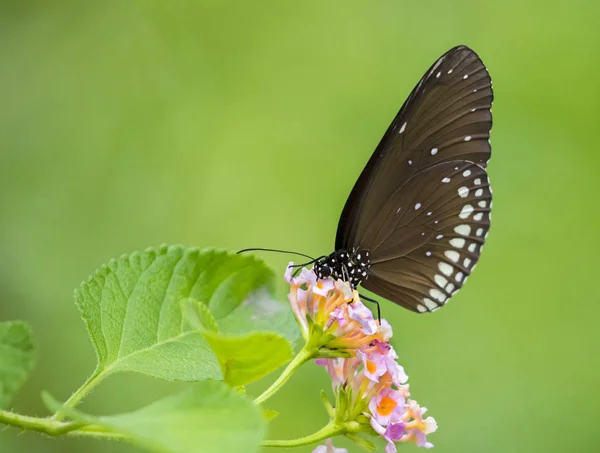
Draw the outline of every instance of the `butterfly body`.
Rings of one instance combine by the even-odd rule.
[[[315,262],[314,266],[314,270],[317,276],[321,279],[331,277],[336,280],[341,279],[350,283],[352,288],[356,288],[368,276],[370,265],[369,251],[355,247],[349,250],[341,249],[335,251],[331,254]]]

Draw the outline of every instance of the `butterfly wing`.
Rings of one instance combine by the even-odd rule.
[[[458,46],[447,52],[432,65],[411,93],[383,137],[352,190],[341,215],[336,237],[336,249],[348,249],[354,246],[366,247],[364,237],[373,226],[375,218],[389,198],[412,177],[427,168],[446,161],[471,161],[485,168],[490,157],[489,133],[492,125],[491,106],[493,99],[491,80],[485,67],[474,51],[464,46]]]
[[[363,280],[362,286],[408,309],[419,312],[432,311],[446,303],[451,296],[461,288],[477,263],[490,225],[491,192],[487,175],[484,169],[476,164],[463,161],[453,161],[436,164],[423,170],[412,177],[399,189],[391,195],[373,219],[372,226],[361,240],[361,247],[370,250],[371,265],[367,279]]]

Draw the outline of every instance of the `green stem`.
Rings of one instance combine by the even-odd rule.
[[[290,440],[268,440],[261,442],[261,446],[266,447],[296,447],[316,443],[335,436],[342,434],[346,431],[346,427],[335,422],[330,422],[330,423],[318,431],[308,436]]]
[[[0,424],[11,426],[24,430],[39,432],[51,436],[59,436],[64,435],[82,437],[89,437],[105,439],[122,440],[126,439],[125,435],[108,431],[102,427],[95,425],[87,425],[81,422],[66,422],[55,420],[51,418],[44,418],[28,416],[7,411],[0,410]]]
[[[65,422],[55,421],[49,418],[45,418],[33,417],[2,410],[0,410],[0,423],[11,426],[27,430],[35,431],[47,434],[47,435],[56,436],[62,435],[79,428],[83,426],[83,424],[78,422]]]
[[[258,397],[254,401],[255,404],[259,405],[275,394],[289,379],[294,372],[303,364],[317,356],[318,351],[307,343],[301,350],[296,357],[292,360],[274,383]]]
[[[67,435],[71,436],[80,437],[89,437],[101,439],[118,440],[126,440],[129,438],[123,434],[105,431],[100,427],[89,425],[90,426],[85,426],[80,429],[74,430],[67,433]]]
[[[72,408],[79,404],[84,397],[97,385],[98,385],[105,375],[106,370],[100,371],[96,370],[86,381],[86,382],[71,395],[63,405],[63,407]],[[65,417],[58,411],[52,416],[52,420],[60,421]]]

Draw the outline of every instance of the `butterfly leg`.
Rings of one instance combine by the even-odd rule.
[[[350,282],[350,278],[348,270],[345,264],[343,263],[341,263],[342,276],[342,280],[346,282]]]
[[[381,324],[381,318],[380,305],[378,301],[370,298],[361,294],[359,294],[360,298],[362,299],[370,302],[376,304],[377,308],[377,317],[380,324]]]

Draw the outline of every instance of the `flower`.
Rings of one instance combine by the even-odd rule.
[[[367,348],[370,343],[385,342],[391,335],[391,328],[388,323],[380,324],[374,318],[370,310],[360,301],[358,292],[351,287],[349,283],[341,280],[325,279],[318,279],[316,275],[312,270],[302,269],[298,277],[292,275],[293,263],[290,263],[285,274],[286,279],[290,284],[290,290],[288,298],[305,340],[311,339],[323,352],[328,351],[338,352],[340,356],[354,353],[359,348]]]
[[[372,420],[371,421],[372,428],[387,441],[386,449],[386,453],[396,453],[397,449],[395,443],[401,440],[405,432],[405,423],[392,423],[388,424],[385,428]]]
[[[383,387],[369,403],[369,408],[371,415],[371,419],[384,426],[389,424],[394,421],[398,421],[402,420],[405,408],[405,402],[399,391],[394,390],[390,387]]]
[[[315,449],[314,449],[312,453],[348,453],[348,451],[344,448],[338,448],[334,447],[331,439],[327,439],[325,445],[320,445]]]
[[[437,423],[433,417],[428,417],[423,420],[423,415],[428,409],[424,407],[420,407],[416,401],[412,400],[408,400],[407,409],[405,419],[410,421],[406,424],[407,432],[400,441],[405,442],[415,442],[419,446],[427,448],[433,447],[433,443],[427,442],[426,435],[435,432],[437,429]]]
[[[367,442],[354,435],[359,432],[370,432],[387,440],[386,453],[396,453],[398,442],[413,442],[417,445],[428,448],[433,446],[427,439],[427,435],[437,430],[437,424],[432,417],[422,418],[427,410],[410,398],[408,379],[403,367],[398,363],[398,355],[389,342],[393,334],[391,326],[385,319],[375,320],[370,310],[361,302],[357,291],[352,289],[349,283],[341,280],[319,279],[313,271],[302,269],[298,277],[293,278],[291,262],[285,276],[290,285],[290,292],[288,297],[307,344],[313,344],[318,350],[316,364],[325,367],[330,377],[335,397],[335,407],[325,401],[334,423],[348,427],[347,435],[356,442]],[[334,448],[329,438],[325,445],[318,446],[313,453],[343,453],[347,450]]]

